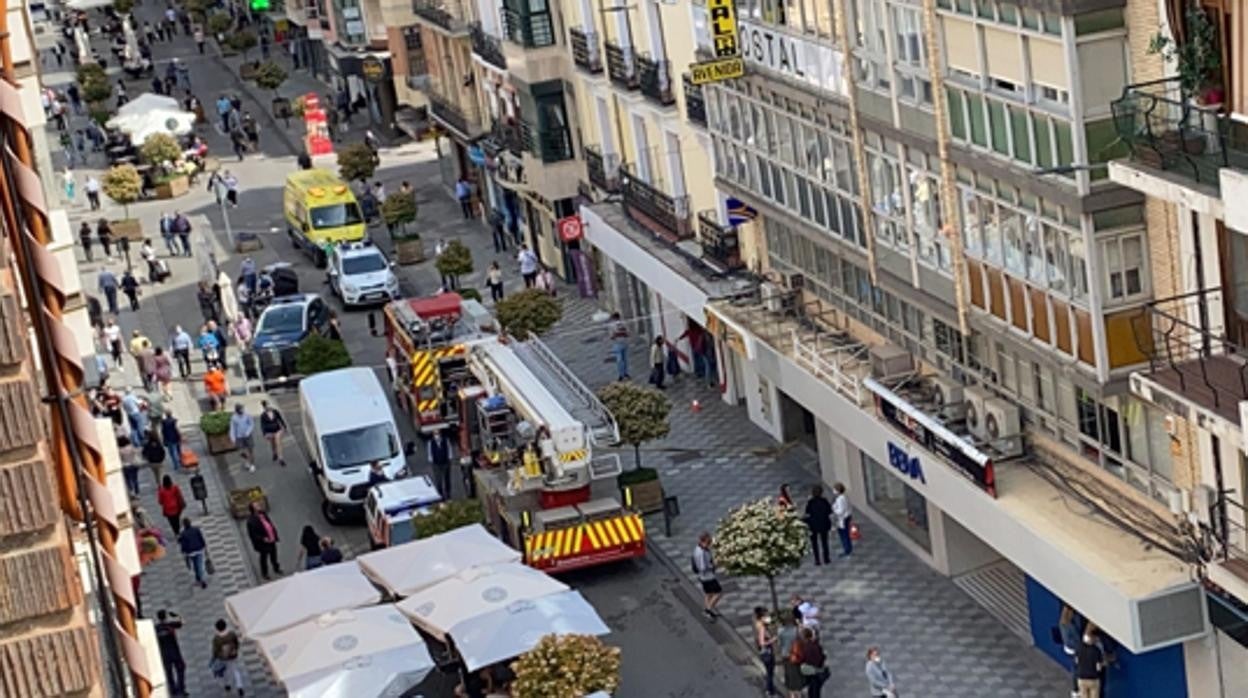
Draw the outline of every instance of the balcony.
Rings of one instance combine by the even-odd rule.
[[[678,241],[690,238],[693,234],[690,218],[688,196],[671,196],[643,180],[630,171],[629,167],[625,165],[620,167],[624,209],[630,218],[657,235],[671,241]]]
[[[483,142],[483,146],[496,155],[506,151],[517,157],[521,156],[525,149],[521,126],[513,120],[496,120],[491,128],[488,138]]]
[[[728,270],[742,269],[745,263],[741,260],[738,232],[735,227],[719,223],[716,212],[712,210],[698,212],[698,236],[700,241],[703,257]]]
[[[501,70],[507,70],[507,62],[500,39],[487,33],[479,23],[473,22],[469,28],[473,53],[489,64]]]
[[[552,46],[557,42],[553,26],[552,17],[548,10],[536,13],[529,12],[527,6],[522,8],[504,6],[503,11],[503,18],[506,37],[509,41],[526,48],[542,48]]]
[[[691,123],[705,127],[707,126],[707,117],[702,85],[694,85],[688,73],[683,75],[683,82],[686,116]]]
[[[573,60],[578,67],[591,74],[599,74],[603,72],[603,66],[598,41],[598,36],[596,32],[585,30],[574,26],[569,31]]]
[[[637,61],[638,82],[643,95],[662,106],[670,106],[676,103],[671,79],[670,62],[664,59],[654,59],[646,53],[638,54]]]
[[[636,56],[633,49],[627,46],[621,46],[607,39],[605,46],[608,76],[611,82],[620,87],[629,90],[637,89],[639,84],[636,61]]]
[[[448,98],[429,89],[426,93],[428,99],[432,116],[443,125],[464,139],[471,139],[480,133],[482,128],[475,110],[466,110],[453,102]]]
[[[586,171],[589,182],[604,192],[613,193],[619,191],[619,156],[614,153],[603,153],[598,146],[586,145],[583,149],[583,156],[586,163]]]
[[[468,32],[468,25],[464,8],[460,3],[454,0],[412,0],[412,12],[420,18],[452,35],[462,35]]]
[[[1234,120],[1220,107],[1199,106],[1192,97],[1182,93],[1177,79],[1165,79],[1128,86],[1124,94],[1111,105],[1117,134],[1129,150],[1132,161],[1154,169],[1172,173],[1216,190],[1219,186],[1219,169],[1226,168],[1248,170],[1248,125]]]
[[[552,129],[542,130],[530,124],[526,121],[520,121],[519,126],[523,149],[537,158],[544,164],[557,163],[574,158],[570,133],[565,129]]]

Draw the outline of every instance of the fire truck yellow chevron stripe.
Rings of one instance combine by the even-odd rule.
[[[622,541],[620,539],[614,528],[610,525],[610,521],[606,520],[597,523],[603,533],[604,539],[608,541],[610,545],[620,545]]]
[[[596,527],[592,524],[587,524],[582,526],[585,540],[582,543],[580,550],[583,552],[587,552],[599,549],[604,546],[600,543],[600,539],[596,533]]]
[[[536,540],[538,536],[528,536],[525,540],[525,558],[531,561],[534,557],[534,552]]]
[[[583,449],[574,450],[560,453],[559,452],[558,457],[561,462],[566,463],[582,460],[587,457],[587,451]]]
[[[569,530],[562,549],[562,555],[567,556],[579,551],[579,544],[583,531],[583,526],[578,526]]]

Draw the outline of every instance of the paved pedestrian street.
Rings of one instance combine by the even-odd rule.
[[[779,445],[750,423],[743,408],[726,405],[708,388],[684,374],[667,389],[673,404],[670,437],[642,448],[643,463],[658,468],[666,494],[678,497],[681,512],[667,538],[661,516],[646,519],[651,553],[641,562],[574,573],[566,580],[586,596],[613,630],[607,641],[623,648],[623,681],[616,698],[737,698],[761,694],[761,668],[749,646],[751,609],[771,602],[763,579],[724,579],[723,620],[709,621],[700,613],[701,594],[687,564],[697,537],[737,504],[774,494],[787,482],[800,503],[817,479],[815,454],[800,444]],[[777,580],[782,606],[794,592],[818,604],[832,676],[823,696],[865,696],[864,651],[879,644],[903,696],[919,698],[1037,698],[1069,695],[1066,675],[944,577],[937,574],[863,517],[858,517],[863,535],[851,557],[820,568],[809,564]],[[289,247],[281,207],[281,181],[296,167],[301,125],[286,126],[268,116],[270,96],[237,80],[239,58],[222,58],[212,46],[202,58],[187,40],[154,46],[158,67],[176,55],[190,65],[193,89],[208,109],[220,93],[237,93],[261,124],[260,152],[234,162],[227,138],[209,125],[198,132],[240,181],[238,208],[226,212],[201,185],[178,201],[140,202],[129,207],[169,264],[173,277],[162,285],[142,284],[141,310],[118,315],[125,337],[137,328],[160,347],[179,323],[194,336],[201,322],[194,286],[213,261],[233,277],[244,256],[230,251],[223,216],[228,214],[233,229],[257,232],[264,248],[248,254],[259,264],[292,262],[303,290],[329,295],[324,273]],[[287,574],[294,570],[297,541],[304,524],[333,537],[349,558],[368,549],[364,528],[357,523],[329,526],[321,516],[319,492],[308,476],[301,431],[294,426],[285,436],[286,468],[269,462],[266,445],[258,447],[256,473],[246,470],[237,454],[209,455],[197,424],[206,404],[200,380],[204,365],[196,358],[192,379],[175,382],[173,399],[162,404],[179,418],[185,444],[199,454],[207,488],[206,514],[192,496],[187,472],[173,474],[190,503],[185,514],[204,530],[215,571],[206,590],[198,588],[171,539],[166,555],[143,570],[140,590],[145,617],[169,608],[186,620],[179,639],[187,664],[187,690],[193,696],[221,693],[208,667],[213,621],[225,615],[224,598],[259,583],[256,557],[227,504],[229,490],[255,486],[265,489],[280,538],[278,556]],[[414,185],[420,209],[417,224],[430,250],[438,240],[459,240],[471,249],[477,264],[462,285],[482,289],[488,262],[500,261],[509,293],[521,285],[511,254],[494,253],[489,230],[479,221],[463,221],[429,141],[384,146],[377,178],[394,191],[402,181]],[[601,305],[561,285],[564,315],[545,341],[592,388],[614,379]],[[346,311],[334,300],[354,363],[383,371],[384,340],[369,331],[377,313]],[[261,398],[275,403],[293,426],[299,419],[296,392],[247,386],[236,368],[229,373],[231,398],[257,415]],[[156,232],[161,212],[185,212],[193,223],[195,257],[168,258]],[[243,643],[249,696],[283,695],[251,642]],[[439,287],[432,261],[398,270],[405,295],[423,295]],[[144,469],[137,504],[168,537],[152,474]],[[101,216],[120,217],[120,208],[105,199],[103,212],[93,212],[81,196],[67,203],[72,228]],[[92,292],[102,267],[120,273],[123,263],[99,259],[80,262],[83,286]],[[294,71],[282,93],[329,92],[329,88],[304,71]],[[452,679],[435,674],[421,689],[427,698],[451,696]],[[126,356],[125,370],[110,383],[140,387],[133,360]],[[45,64],[49,86],[63,89],[73,74]],[[74,168],[79,178],[103,172],[102,155]],[[150,3],[134,9],[140,19],[157,19],[163,8]],[[632,364],[644,363],[645,338],[633,338]],[[357,123],[341,136],[344,142],[360,141],[365,126]],[[417,448],[416,473],[427,473],[423,448]],[[332,157],[317,165],[335,168]],[[631,464],[631,448],[620,453]]]

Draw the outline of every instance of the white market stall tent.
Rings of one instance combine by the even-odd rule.
[[[435,666],[423,639],[394,605],[387,604],[360,609],[334,611],[258,639],[258,644],[274,675],[284,686],[289,696],[300,698],[358,698],[366,696],[391,696],[395,698],[419,684]]]
[[[535,599],[517,601],[487,613],[464,619],[450,628],[449,634],[468,671],[476,671],[486,666],[520,655],[536,646],[542,637],[552,634],[559,635],[575,634],[601,636],[610,632],[591,605],[577,591],[569,590]]]
[[[141,146],[152,134],[163,133],[176,136],[186,135],[193,131],[196,118],[194,113],[183,110],[175,99],[149,93],[145,93],[124,105],[119,109],[117,114],[106,122],[106,126],[128,134],[134,146]]]
[[[361,570],[368,578],[398,597],[406,597],[474,567],[521,561],[519,552],[500,541],[478,523],[424,539],[419,539],[397,546],[368,553],[357,558]]]
[[[360,608],[380,603],[383,595],[362,573],[356,561],[346,561],[308,571],[299,572],[255,588],[249,589],[227,598],[225,603],[227,612],[234,624],[247,636],[253,639],[285,629],[326,613],[346,609]]]
[[[398,609],[424,631],[444,642],[453,624],[505,607],[515,602],[537,599],[569,590],[568,586],[543,572],[517,562],[471,568],[415,593],[398,604]]]

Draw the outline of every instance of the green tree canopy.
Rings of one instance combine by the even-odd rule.
[[[418,211],[417,203],[413,194],[402,192],[395,192],[388,195],[382,205],[381,212],[383,220],[391,229],[398,228],[405,233],[407,225],[415,221]]]
[[[720,521],[715,535],[713,552],[718,566],[730,575],[763,577],[767,579],[775,610],[780,610],[775,588],[775,577],[798,568],[806,552],[809,531],[792,507],[780,507],[769,496],[736,508]]]
[[[111,96],[112,90],[105,71],[103,67],[95,63],[84,63],[77,69],[77,81],[81,89],[83,99],[89,103],[96,103],[105,101]]]
[[[484,512],[480,499],[467,499],[465,500],[453,500],[435,505],[427,514],[413,518],[414,532],[416,538],[425,538],[465,526],[484,522]]]
[[[656,388],[625,381],[607,384],[598,391],[598,397],[616,420],[621,442],[634,446],[635,466],[640,468],[640,444],[666,437],[670,430],[669,418],[671,403],[665,394]]]
[[[348,145],[339,150],[337,157],[340,177],[345,181],[352,182],[371,179],[376,171],[377,163],[374,153],[367,145],[361,142]]]
[[[231,28],[233,24],[233,20],[228,13],[221,11],[215,11],[210,14],[206,20],[207,31],[214,37],[219,34],[223,34]]]
[[[113,0],[113,9],[120,15],[127,15],[132,11],[135,4],[135,0]]]
[[[530,333],[541,335],[550,329],[562,317],[562,307],[558,301],[547,293],[539,289],[527,289],[504,298],[495,305],[496,316],[501,327],[515,337],[522,339],[527,338]]]
[[[287,80],[288,76],[287,72],[279,65],[275,62],[269,61],[258,66],[253,76],[254,80],[259,87],[275,91]]]
[[[101,188],[106,195],[117,203],[122,205],[128,219],[128,205],[138,200],[142,190],[142,177],[134,166],[129,164],[121,164],[112,167],[104,173],[101,182]]]
[[[204,20],[205,16],[209,9],[216,5],[214,0],[184,0],[183,6],[190,16],[199,21]]]
[[[535,647],[518,657],[510,666],[516,676],[512,689],[514,695],[529,698],[578,698],[600,692],[613,694],[620,682],[620,649],[604,644],[599,638],[588,635],[552,635],[543,636]]]
[[[469,274],[473,271],[474,265],[471,250],[459,240],[451,240],[435,261],[435,266],[440,274],[451,277],[456,280],[463,275]]]
[[[299,344],[296,354],[296,370],[298,374],[305,376],[347,367],[352,365],[352,360],[348,351],[342,341],[332,339],[313,333],[304,338]]]
[[[140,148],[140,155],[144,161],[159,168],[163,168],[166,163],[173,163],[180,159],[184,151],[174,135],[163,133],[156,133],[149,136]]]
[[[249,30],[240,30],[229,33],[226,37],[225,43],[228,48],[236,52],[242,53],[245,62],[247,58],[248,52],[257,45],[258,41],[256,34]]]

